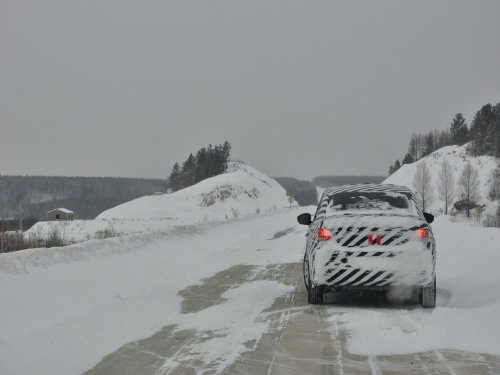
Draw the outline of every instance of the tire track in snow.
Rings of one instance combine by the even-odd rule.
[[[286,311],[284,315],[285,315],[285,323],[274,351],[272,360],[271,361],[268,368],[267,375],[270,375],[270,373],[276,357],[276,355],[280,347],[283,337],[284,334],[288,325],[290,314],[291,309],[293,309],[295,302],[296,290],[293,293],[291,299],[292,297],[292,303],[290,307]],[[295,289],[296,289],[297,285],[295,283]]]
[[[379,365],[378,367],[377,361],[375,356],[368,356],[368,362],[370,369],[372,375],[383,375],[381,371]]]

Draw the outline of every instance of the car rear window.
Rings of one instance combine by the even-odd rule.
[[[350,212],[358,214],[364,212],[372,213],[373,212],[386,212],[404,214],[416,214],[415,206],[408,196],[402,193],[390,192],[342,192],[330,196],[329,199],[326,214],[331,215]]]

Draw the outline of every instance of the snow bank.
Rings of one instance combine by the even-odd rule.
[[[435,151],[417,162],[403,165],[400,169],[383,181],[384,184],[393,184],[407,186],[413,189],[413,181],[417,166],[420,162],[425,162],[429,168],[434,188],[434,193],[435,201],[429,206],[429,211],[437,214],[444,211],[443,207],[444,203],[438,198],[437,187],[441,165],[445,159],[450,163],[453,173],[455,182],[457,183],[464,167],[469,162],[478,172],[480,184],[479,189],[480,198],[478,203],[489,203],[487,198],[489,189],[489,184],[492,171],[498,166],[498,159],[490,156],[484,156],[474,157],[466,153],[467,144],[462,146],[447,146]]]
[[[500,307],[500,274],[497,269],[500,264],[500,229],[473,226],[469,223],[453,223],[447,216],[440,216],[432,226],[437,241],[437,278],[438,292],[437,307],[433,310],[424,310],[417,306],[407,309],[338,308],[334,307],[329,311],[335,314],[329,319],[334,323],[343,324],[350,332],[348,347],[350,352],[358,354],[375,355],[415,353],[440,349],[452,349],[500,355],[499,323]]]

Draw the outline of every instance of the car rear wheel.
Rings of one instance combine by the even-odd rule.
[[[309,290],[308,291],[308,302],[311,304],[322,304],[323,302],[323,291],[321,287],[314,286],[310,286]]]
[[[307,253],[304,257],[303,272],[304,270],[304,280],[305,284],[308,294],[308,302],[311,304],[323,304],[323,291],[321,287],[316,286],[312,285],[310,278],[310,270],[307,258]]]
[[[307,252],[304,256],[303,267],[304,282],[305,284],[306,290],[309,291],[310,280],[309,277],[309,267],[307,257]]]
[[[427,286],[423,287],[421,287],[419,294],[419,301],[421,306],[425,308],[431,308],[435,307],[436,301],[436,279],[434,276],[434,279],[432,283]]]

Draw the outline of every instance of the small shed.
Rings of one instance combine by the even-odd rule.
[[[60,220],[73,220],[74,216],[74,212],[70,210],[63,208],[58,208],[53,210],[52,210],[47,213],[47,220],[51,221]]]

